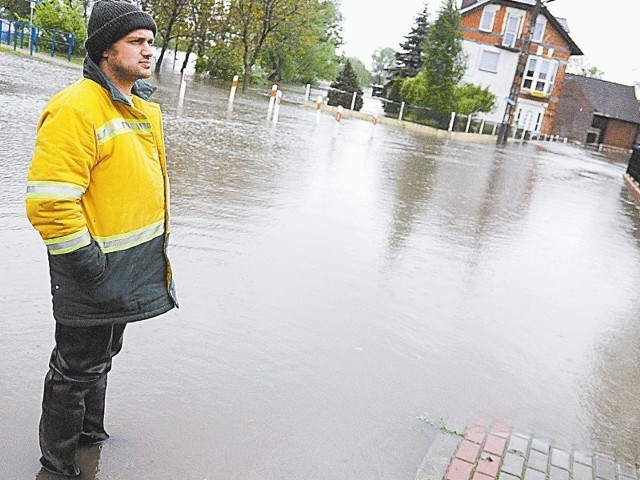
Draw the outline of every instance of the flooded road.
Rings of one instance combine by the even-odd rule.
[[[228,91],[191,81],[184,103],[179,106],[177,77],[163,73],[155,99],[163,106],[172,192],[172,260],[182,308],[164,316],[128,326],[123,352],[114,361],[107,402],[107,429],[113,437],[100,449],[81,451],[80,465],[91,479],[413,479],[430,443],[422,417],[458,429],[480,417],[499,422],[563,448],[601,451],[634,460],[639,456],[640,321],[640,216],[635,199],[622,180],[626,163],[562,144],[542,143],[500,147],[435,139],[349,118],[338,126],[331,117],[285,102],[277,124],[267,121],[267,95],[237,95],[233,109],[227,109]],[[24,216],[23,197],[37,119],[48,97],[80,76],[78,66],[50,64],[0,53],[0,250],[0,365],[0,479],[39,479],[37,435],[42,385],[53,338],[45,247]]]

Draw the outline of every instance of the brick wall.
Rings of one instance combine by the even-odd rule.
[[[566,80],[563,85],[562,90],[562,94],[559,100],[555,114],[555,121],[552,127],[552,133],[559,136],[582,142],[586,142],[586,137],[587,131],[591,126],[593,119],[594,110],[575,80]]]
[[[635,142],[635,140],[638,134],[638,125],[626,122],[611,119],[609,121],[605,136],[605,138],[601,140],[605,145],[628,149],[632,148]]]

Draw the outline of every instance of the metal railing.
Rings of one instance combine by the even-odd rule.
[[[35,52],[48,51],[52,57],[57,53],[62,54],[66,54],[67,60],[71,60],[75,43],[75,35],[70,32],[40,27],[24,22],[0,19],[0,44],[13,45],[14,50],[28,48],[31,56]]]

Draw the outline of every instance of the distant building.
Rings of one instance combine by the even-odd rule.
[[[640,131],[640,109],[634,87],[583,76],[567,74],[563,85],[558,107],[553,133],[582,143],[609,146],[627,149],[631,149],[636,142]]]
[[[489,121],[502,122],[518,62],[520,51],[524,44],[523,37],[529,30],[536,0],[462,0],[461,7],[464,50],[467,56],[467,68],[463,81],[486,87],[497,96],[497,108],[486,117]],[[554,123],[566,67],[571,56],[584,54],[571,38],[566,20],[554,17],[543,4],[535,23],[530,50],[519,97],[516,101],[515,122],[519,128],[538,133],[551,134],[554,130]]]

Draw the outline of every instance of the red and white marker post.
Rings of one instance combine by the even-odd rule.
[[[318,124],[319,123],[323,105],[323,97],[320,95],[319,95],[316,100],[316,106],[317,116],[316,120]]]
[[[273,111],[276,100],[278,90],[278,86],[279,85],[275,84],[272,86],[270,98],[269,100],[268,111],[267,117],[269,117]]]
[[[283,93],[282,91],[278,90],[276,94],[276,98],[274,102],[274,108],[272,121],[273,123],[277,123],[279,115],[280,108],[282,100]]]
[[[238,79],[240,78],[236,74],[233,78],[230,92],[229,101],[230,104],[233,103],[238,84]]]

